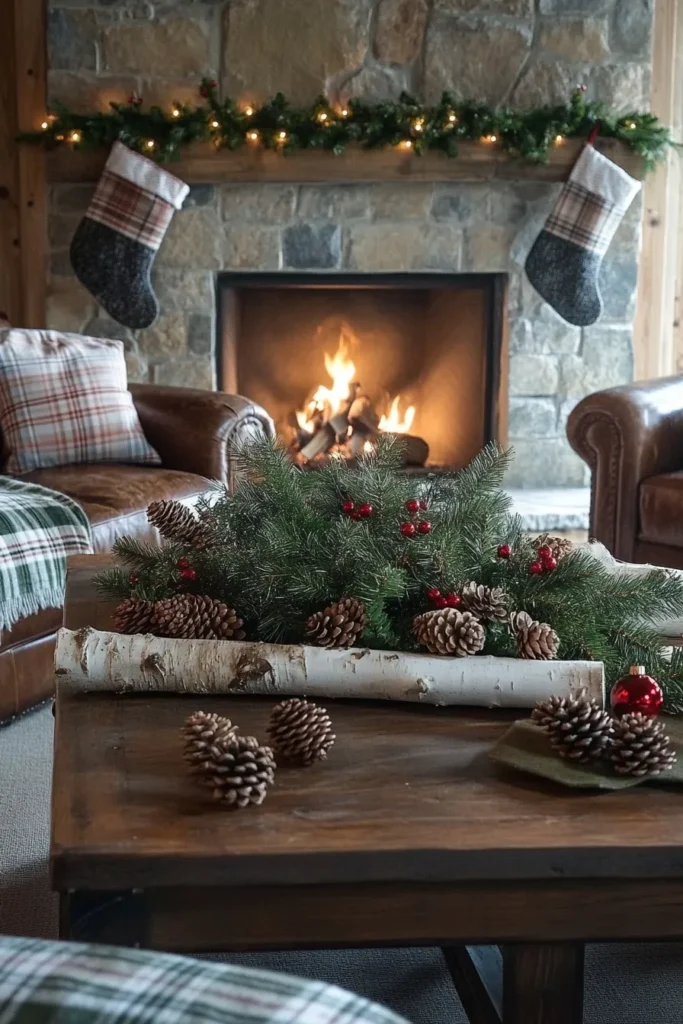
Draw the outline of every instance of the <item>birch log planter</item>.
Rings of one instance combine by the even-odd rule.
[[[76,631],[60,630],[56,650],[56,674],[60,686],[82,691],[157,692],[382,699],[421,702],[440,705],[474,705],[496,707],[529,707],[552,694],[570,695],[585,687],[589,695],[604,706],[605,690],[603,663],[586,661],[538,661],[480,656],[458,658],[365,649],[330,650],[308,646],[208,640],[176,640],[143,635],[125,635],[86,628]]]

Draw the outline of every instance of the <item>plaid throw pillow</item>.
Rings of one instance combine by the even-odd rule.
[[[264,971],[202,962],[140,950],[0,937],[0,1018],[4,1024],[192,1024],[408,1024],[402,1018],[372,1002],[328,984]]]
[[[59,465],[110,462],[160,464],[160,458],[145,438],[127,384],[127,377],[122,341],[98,339],[46,330],[0,329],[0,426],[9,455],[6,472],[16,475]]]

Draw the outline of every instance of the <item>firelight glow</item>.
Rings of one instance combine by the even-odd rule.
[[[322,413],[326,419],[340,411],[349,397],[350,386],[356,374],[356,366],[350,358],[350,347],[353,336],[350,331],[342,327],[337,351],[334,356],[324,353],[325,368],[332,381],[332,388],[320,385],[304,409],[296,413],[297,421],[301,429],[311,432],[315,431],[315,413]]]
[[[304,408],[296,412],[297,423],[302,430],[313,434],[318,427],[320,418],[325,421],[343,410],[347,404],[352,383],[356,380],[356,366],[351,357],[351,348],[358,340],[348,323],[340,326],[338,349],[333,356],[328,353],[324,354],[325,369],[331,380],[331,386],[320,385]],[[408,406],[402,414],[401,409],[401,396],[397,395],[392,401],[387,414],[380,417],[379,430],[395,433],[408,433],[412,425],[416,410],[414,406]]]
[[[400,411],[400,396],[396,396],[393,400],[390,407],[388,415],[382,415],[379,424],[379,430],[394,433],[409,433],[411,427],[414,420],[416,410],[414,406],[408,406],[402,415]]]

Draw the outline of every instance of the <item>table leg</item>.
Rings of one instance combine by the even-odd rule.
[[[582,1024],[583,1012],[584,948],[582,943],[511,944],[503,947],[503,1024]]]
[[[468,948],[464,946],[446,946],[441,949],[453,982],[470,1024],[501,1024],[500,1007],[500,956],[497,947]]]

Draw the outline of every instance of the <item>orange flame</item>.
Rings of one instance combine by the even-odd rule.
[[[326,421],[340,411],[348,398],[351,384],[356,374],[356,366],[350,358],[349,350],[353,336],[348,327],[342,325],[337,352],[334,356],[324,353],[325,368],[332,382],[332,387],[320,385],[304,409],[296,412],[296,417],[300,428],[312,433],[316,425],[316,413]]]
[[[416,410],[414,405],[408,406],[403,414],[400,413],[400,396],[396,396],[391,404],[388,415],[382,415],[379,424],[379,430],[394,433],[408,433],[414,420]]]
[[[325,351],[324,358],[325,369],[331,380],[331,386],[320,385],[303,409],[296,412],[297,423],[301,429],[309,433],[314,433],[321,423],[327,421],[342,410],[349,398],[351,386],[356,377],[356,367],[350,355],[352,346],[357,340],[353,331],[348,324],[341,324],[339,331],[339,340],[337,350],[333,356]],[[381,417],[378,430],[396,433],[409,433],[416,413],[415,406],[408,406],[402,414],[400,408],[401,398],[397,395],[391,403],[388,414]]]

